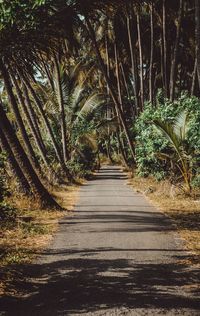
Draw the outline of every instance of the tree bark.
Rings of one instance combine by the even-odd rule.
[[[64,162],[66,163],[69,158],[69,154],[67,148],[67,142],[66,137],[67,137],[66,118],[64,104],[64,98],[62,88],[61,77],[59,64],[56,55],[54,59],[55,73],[55,77],[57,85],[58,99],[59,106],[60,110],[61,120],[61,126],[62,144],[62,149]]]
[[[115,42],[114,47],[115,60],[115,64],[116,70],[115,68],[116,74],[117,84],[118,98],[121,108],[122,112],[123,110],[123,104],[122,97],[121,88],[120,81],[119,66],[119,62],[118,57],[117,46]]]
[[[36,131],[30,115],[26,105],[25,100],[21,91],[18,83],[15,77],[13,75],[12,77],[13,83],[15,87],[19,102],[20,102],[21,106],[26,118],[28,124],[31,132],[32,132],[33,137],[36,145],[44,162],[46,166],[49,166],[48,160],[47,159],[45,151],[44,153],[43,147]]]
[[[197,75],[197,58],[195,58],[194,68],[192,76],[191,92],[191,96],[195,95],[194,94],[195,88],[196,79]]]
[[[22,89],[25,102],[26,107],[30,117],[32,123],[35,131],[37,135],[37,138],[39,142],[45,157],[47,156],[45,145],[43,141],[39,126],[37,118],[31,102],[26,85],[25,84],[22,79]]]
[[[51,207],[55,208],[60,209],[60,207],[57,203],[52,197],[43,185],[38,177],[20,143],[4,111],[2,104],[0,102],[0,125],[3,132],[10,146],[17,161],[31,188],[31,189],[36,197],[40,200],[41,205],[44,207]]]
[[[143,69],[143,54],[142,47],[141,36],[141,32],[140,17],[138,13],[137,15],[137,26],[138,38],[139,54],[140,72],[140,90],[141,104],[140,111],[143,111],[144,107],[144,86]]]
[[[181,30],[182,19],[183,11],[183,0],[180,0],[180,4],[178,16],[177,29],[176,36],[173,53],[171,70],[170,79],[170,100],[173,101],[175,96],[175,90],[177,75],[177,62],[179,46]]]
[[[43,108],[40,100],[36,94],[29,81],[24,76],[23,79],[29,90],[39,110],[44,121],[45,125],[50,137],[55,152],[58,160],[64,173],[65,173],[68,179],[68,180],[73,181],[73,179],[67,167],[66,166],[63,158],[59,147],[57,143],[52,130],[49,122],[46,116],[46,114]]]
[[[197,73],[199,89],[200,89],[200,0],[195,0],[195,29],[196,45],[196,49],[197,67]]]
[[[132,73],[133,85],[135,101],[135,114],[137,115],[139,108],[138,88],[138,79],[136,66],[135,55],[134,53],[132,40],[131,33],[131,28],[130,17],[127,13],[127,28],[129,44],[131,60],[131,69]]]
[[[18,163],[6,138],[0,126],[0,142],[1,148],[7,155],[7,160],[11,170],[14,175],[17,179],[20,189],[21,192],[22,190],[22,193],[29,194],[31,193],[31,189],[29,184],[20,167]]]
[[[16,119],[17,124],[21,134],[24,144],[28,154],[30,160],[32,164],[36,169],[36,170],[40,170],[40,168],[39,164],[37,160],[31,144],[24,125],[15,97],[13,92],[9,74],[7,68],[3,63],[1,59],[0,62],[0,68],[3,78],[9,102]]]
[[[166,29],[166,0],[163,0],[163,17],[162,21],[163,25],[162,29],[163,31],[163,41],[162,39],[163,47],[163,57],[162,55],[163,61],[163,78],[164,84],[165,96],[168,97],[169,97],[168,79],[167,59],[167,46]]]
[[[149,76],[149,100],[153,105],[153,68],[154,50],[154,30],[153,13],[153,2],[151,2],[150,7],[150,16],[151,34],[151,41],[150,58]]]

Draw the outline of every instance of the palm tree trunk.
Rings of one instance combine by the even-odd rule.
[[[141,34],[140,17],[138,13],[137,16],[137,27],[138,37],[139,53],[140,70],[140,88],[141,104],[140,111],[143,111],[144,105],[144,86],[143,69],[143,54],[142,49]]]
[[[22,138],[28,154],[30,160],[32,164],[36,169],[40,171],[40,166],[38,162],[31,144],[24,125],[15,97],[13,92],[9,74],[7,69],[5,65],[3,63],[1,59],[0,62],[0,67],[4,82],[7,94],[11,107],[16,119],[17,124],[21,133]]]
[[[119,62],[118,57],[117,46],[115,42],[114,46],[115,62],[116,70],[115,68],[116,72],[117,86],[118,95],[118,99],[121,107],[122,112],[123,110],[122,94],[121,91],[120,79],[119,70]]]
[[[27,88],[24,82],[22,80],[22,89],[24,97],[25,104],[29,115],[36,134],[36,136],[41,147],[45,157],[47,156],[45,145],[43,141],[42,137],[38,123],[38,121],[34,110],[29,96]]]
[[[56,154],[58,160],[64,173],[65,173],[68,179],[68,180],[73,181],[72,177],[67,167],[66,166],[63,158],[59,147],[57,143],[52,130],[49,122],[46,116],[46,114],[43,108],[40,100],[36,94],[29,81],[23,75],[23,79],[29,90],[40,112],[51,140],[53,145],[54,150]]]
[[[193,73],[192,78],[191,92],[191,96],[193,96],[194,95],[195,87],[197,72],[197,58],[196,56],[195,60]]]
[[[33,192],[34,192],[36,197],[40,200],[40,202],[43,207],[49,207],[58,208],[59,210],[60,206],[57,203],[52,197],[43,185],[40,180],[38,176],[33,168],[16,135],[4,111],[2,104],[0,102],[0,122],[1,128],[9,144],[12,149],[14,155]]]
[[[61,120],[61,126],[62,144],[63,157],[65,164],[69,158],[69,154],[67,148],[67,142],[66,137],[67,137],[66,118],[64,104],[63,94],[62,90],[61,81],[61,77],[60,70],[57,58],[55,55],[54,61],[55,71],[55,75],[57,84],[58,96],[58,101],[60,110]]]
[[[105,40],[105,44],[106,56],[106,61],[107,73],[108,79],[110,76],[110,64],[109,59],[108,44],[108,40],[106,36]],[[109,97],[110,92],[109,94],[109,88],[107,84],[107,94]]]
[[[173,101],[174,99],[175,93],[175,89],[177,74],[177,61],[179,45],[180,39],[181,29],[183,10],[183,0],[180,0],[180,4],[178,16],[177,29],[175,42],[172,59],[172,63],[170,77],[170,100]]]
[[[162,29],[163,31],[163,40],[162,38],[163,46],[163,57],[162,55],[163,61],[163,79],[164,83],[165,95],[167,97],[169,96],[168,81],[168,77],[167,60],[167,46],[166,29],[166,0],[163,0],[163,17],[162,21],[163,25]]]
[[[151,46],[150,59],[149,76],[149,99],[152,105],[153,103],[153,68],[154,50],[154,30],[153,13],[153,3],[152,1],[150,5],[150,9],[151,15],[150,13],[151,19],[151,23],[150,21],[151,27]]]
[[[138,78],[136,66],[135,56],[133,48],[132,38],[131,36],[130,17],[127,13],[127,26],[128,36],[130,52],[131,60],[131,67],[133,82],[134,93],[135,101],[135,114],[137,115],[139,108],[138,88]]]
[[[133,147],[133,145],[129,131],[125,121],[123,113],[121,109],[121,106],[116,95],[111,82],[108,77],[107,74],[103,60],[101,56],[99,48],[97,42],[94,30],[86,13],[85,16],[85,21],[87,25],[88,31],[94,47],[98,60],[100,68],[105,78],[107,84],[109,88],[111,97],[112,97],[115,107],[118,111],[119,113],[119,117],[123,127],[131,153],[132,156],[135,161],[134,145]]]
[[[197,72],[199,88],[200,90],[200,0],[195,0],[195,27],[196,45],[196,49],[197,67]]]
[[[7,160],[11,170],[15,177],[16,177],[21,191],[26,194],[30,194],[31,193],[31,189],[29,184],[20,167],[15,157],[9,144],[0,126],[0,144],[1,148],[7,155]]]
[[[15,87],[19,102],[25,115],[28,125],[32,133],[35,143],[46,166],[49,166],[48,160],[47,159],[46,154],[44,150],[34,126],[33,121],[32,123],[31,117],[28,110],[24,99],[18,83],[15,77],[16,76],[12,76],[13,83]]]

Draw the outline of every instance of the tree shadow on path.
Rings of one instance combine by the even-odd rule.
[[[69,258],[69,254],[58,261],[38,264],[33,264],[26,267],[17,268],[19,273],[23,273],[25,280],[15,284],[19,292],[23,292],[25,296],[19,297],[3,297],[1,304],[5,312],[3,315],[27,316],[34,315],[71,315],[97,311],[107,309],[118,309],[124,307],[129,309],[142,308],[151,308],[156,309],[165,308],[169,310],[174,309],[190,308],[194,310],[199,310],[199,297],[200,293],[195,284],[198,280],[199,270],[189,269],[184,264],[176,263],[155,264],[149,262],[140,264],[132,260],[120,259],[104,259],[92,258],[89,250],[86,249],[82,254],[78,254],[78,258]],[[100,249],[94,249],[95,257]]]

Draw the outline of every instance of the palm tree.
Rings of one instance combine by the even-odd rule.
[[[65,164],[69,158],[69,156],[67,148],[67,139],[66,141],[67,134],[66,125],[65,102],[62,87],[64,72],[61,66],[62,65],[59,65],[58,57],[56,55],[54,58],[55,75],[54,88],[57,94],[57,97],[59,105],[60,115],[61,125],[62,145],[63,157]]]
[[[26,194],[30,194],[31,193],[31,189],[29,184],[22,171],[19,165],[7,140],[0,126],[0,142],[1,150],[5,152],[7,155],[7,160],[11,170],[15,177],[16,177],[21,191]]]
[[[12,148],[13,153],[17,161],[31,188],[31,189],[34,193],[39,199],[43,207],[49,207],[60,208],[56,201],[55,201],[43,185],[40,180],[38,176],[33,168],[16,135],[4,111],[2,103],[0,103],[0,123],[2,131],[5,136],[7,141],[9,144],[10,148]]]
[[[12,88],[8,71],[2,60],[0,60],[0,69],[4,80],[5,88],[6,89],[10,105],[11,105],[13,111],[19,128],[25,145],[26,147],[29,158],[32,164],[36,169],[40,170],[40,167],[35,155],[34,151],[31,144],[24,125],[18,106]]]
[[[168,123],[161,120],[153,120],[154,125],[158,128],[169,141],[172,148],[173,148],[175,155],[173,156],[165,156],[172,160],[173,160],[180,171],[185,183],[188,192],[191,193],[191,177],[192,171],[191,173],[190,158],[190,150],[187,143],[187,133],[189,126],[189,116],[187,112],[181,112],[176,118],[173,123]]]

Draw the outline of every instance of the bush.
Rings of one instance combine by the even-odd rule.
[[[171,165],[168,159],[161,158],[160,152],[171,154],[171,149],[168,141],[159,130],[157,130],[151,122],[156,119],[160,119],[165,122],[172,122],[177,115],[184,110],[188,110],[190,117],[190,122],[187,137],[187,141],[190,146],[191,150],[195,154],[191,156],[191,160],[190,162],[193,167],[193,175],[198,178],[197,166],[198,168],[200,160],[199,158],[200,146],[200,102],[198,98],[194,97],[189,97],[183,93],[179,99],[172,103],[168,100],[158,97],[156,107],[152,107],[150,104],[146,104],[144,112],[140,115],[135,124],[136,142],[136,158],[138,170],[138,174],[141,176],[146,176],[153,175],[156,179],[160,180],[173,174],[174,177],[174,166]],[[197,179],[194,183],[198,183]]]

